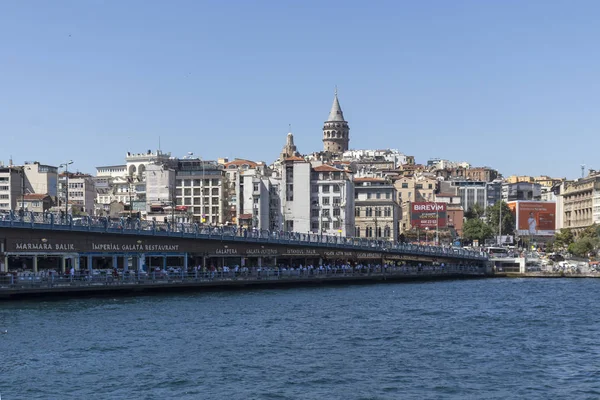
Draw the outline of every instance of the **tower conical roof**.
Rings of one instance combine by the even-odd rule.
[[[337,94],[337,90],[336,88],[333,104],[327,121],[344,121],[344,118],[342,110],[340,105],[339,102]]]

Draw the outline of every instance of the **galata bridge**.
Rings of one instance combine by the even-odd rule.
[[[488,254],[453,247],[429,246],[307,233],[249,230],[181,223],[173,224],[139,220],[123,219],[116,221],[105,218],[61,218],[53,214],[25,213],[21,215],[11,213],[0,216],[0,272],[10,279],[9,286],[18,284],[12,276],[27,274],[35,281],[45,282],[49,270],[52,278],[62,276],[96,276],[98,271],[119,271],[119,277],[156,277],[155,271],[175,271],[183,277],[193,272],[196,278],[205,276],[214,278],[216,273],[239,271],[253,272],[276,271],[279,278],[282,271],[306,271],[306,266],[311,266],[310,274],[325,276],[333,272],[355,273],[357,268],[363,273],[397,271],[399,267],[414,267],[417,272],[433,267],[433,271],[447,272],[452,268],[461,268],[452,271],[460,274],[462,270],[485,274],[488,269]]]

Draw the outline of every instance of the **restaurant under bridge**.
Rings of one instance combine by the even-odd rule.
[[[209,227],[196,224],[172,224],[153,221],[130,220],[123,218],[115,221],[104,218],[85,218],[74,221],[69,217],[61,219],[52,214],[26,213],[22,216],[10,213],[0,217],[0,271],[25,270],[36,272],[44,270],[62,271],[88,269],[150,270],[156,268],[179,268],[186,270],[196,267],[215,268],[226,266],[255,267],[285,265],[289,266],[335,264],[373,264],[440,263],[485,266],[488,260],[485,253],[450,247],[427,246],[314,234],[287,232],[254,231]]]

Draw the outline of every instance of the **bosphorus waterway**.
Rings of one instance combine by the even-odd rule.
[[[0,336],[0,392],[3,400],[26,399],[482,399],[600,399],[600,321],[599,315],[600,279],[489,279],[483,280],[269,290],[111,298],[10,302],[0,303],[0,329],[8,332]]]

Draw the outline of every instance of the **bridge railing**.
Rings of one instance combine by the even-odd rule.
[[[104,217],[75,217],[71,215],[57,214],[52,213],[12,212],[0,214],[0,225],[7,226],[61,230],[106,232],[128,234],[210,238],[225,240],[233,240],[252,241],[270,243],[281,243],[366,250],[367,251],[385,251],[427,255],[432,256],[446,256],[484,260],[488,258],[487,253],[446,246],[434,246],[394,242],[385,240],[379,240],[312,233],[306,233],[238,228],[234,226],[227,226],[219,227],[194,223],[174,223],[123,217],[115,219]]]
[[[177,269],[143,271],[85,270],[77,271],[74,275],[57,273],[53,271],[12,273],[0,274],[0,292],[5,291],[36,288],[45,289],[49,288],[58,290],[66,288],[81,287],[104,287],[108,285],[173,284],[242,281],[320,279],[361,278],[427,276],[442,276],[452,274],[468,276],[473,275],[485,275],[485,268],[478,266],[456,265],[435,266],[427,265],[423,266],[376,266],[356,268],[343,268],[339,267],[318,269],[284,268],[246,268],[209,271],[198,269],[189,270]]]

